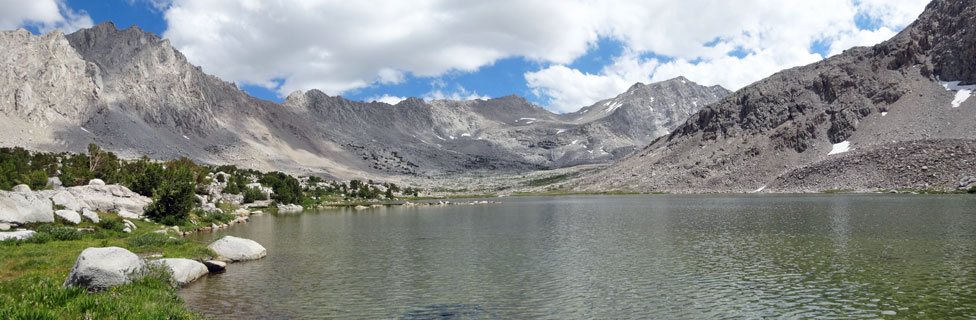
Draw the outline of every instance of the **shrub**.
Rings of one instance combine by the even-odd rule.
[[[83,237],[83,233],[74,228],[68,227],[62,227],[60,228],[53,228],[49,233],[53,240],[64,241],[81,240]]]
[[[217,177],[216,178],[217,182],[222,183],[226,182],[225,181],[225,178],[223,174],[219,174],[215,176]]]
[[[194,206],[196,199],[194,195],[194,184],[190,178],[189,168],[180,168],[175,172],[173,181],[165,181],[157,188],[154,197],[154,201],[146,207],[146,216],[158,222],[168,225],[178,225],[183,224]]]
[[[121,231],[125,228],[123,223],[117,220],[113,219],[102,219],[99,224],[99,225],[102,229],[114,231]]]
[[[23,183],[29,186],[33,190],[39,190],[45,188],[47,184],[47,175],[44,171],[40,170],[34,170],[23,179]]]
[[[230,213],[212,212],[202,215],[197,215],[200,217],[199,221],[201,225],[220,224],[226,223],[236,218],[236,215]]]
[[[252,203],[259,200],[269,200],[265,193],[260,190],[256,188],[247,188],[244,192],[244,198],[243,203]]]
[[[143,196],[152,197],[156,188],[166,181],[166,173],[164,168],[159,163],[148,163],[143,174],[138,175],[131,187],[131,190]]]
[[[968,193],[972,194],[976,194],[976,186],[974,186],[969,189],[968,188]]]
[[[130,248],[151,247],[157,247],[169,245],[178,245],[184,243],[186,240],[182,238],[174,238],[160,233],[150,232],[130,237],[128,241],[128,245]]]

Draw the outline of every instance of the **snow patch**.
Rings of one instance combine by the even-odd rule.
[[[183,139],[184,138],[187,140],[191,140],[185,135],[183,135]]]
[[[456,137],[452,135],[448,137],[452,140],[455,140],[456,138]]]
[[[940,80],[940,84],[945,88],[950,91],[956,91],[956,94],[951,104],[953,108],[957,108],[964,102],[972,95],[973,91],[976,91],[976,85],[960,85],[961,82],[959,81],[944,82]]]
[[[830,155],[838,154],[842,153],[847,152],[850,150],[850,145],[849,141],[845,141],[832,145],[832,150],[827,154]]]
[[[87,133],[91,133],[90,131],[83,127],[80,127],[80,129]]]
[[[556,134],[558,134],[562,133],[566,131],[565,129],[560,129],[558,130],[557,130]]]
[[[436,134],[435,133],[435,137],[443,141],[445,141],[447,140],[442,137]]]
[[[764,190],[764,189],[768,186],[764,185],[759,188],[751,192],[752,193],[758,193]]]
[[[883,117],[887,115],[889,113],[887,112],[881,112],[881,116]]]
[[[472,135],[468,133],[464,133],[460,135],[462,136],[460,137],[469,137]]]
[[[578,143],[579,141],[580,140],[575,140],[570,143],[573,145],[574,145]]]
[[[534,118],[520,118],[518,121],[524,120],[535,121],[538,119]]]
[[[606,110],[603,111],[606,113],[610,113],[612,112],[621,106],[623,105],[621,104],[623,103],[614,101]]]

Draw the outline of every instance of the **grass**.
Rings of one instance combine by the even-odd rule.
[[[101,214],[103,222],[99,224],[86,223],[79,227],[91,228],[95,231],[77,231],[78,226],[66,226],[60,223],[36,225],[31,226],[46,242],[32,241],[0,241],[0,319],[200,319],[199,315],[188,310],[181,299],[170,286],[168,276],[158,273],[119,287],[97,293],[88,293],[85,288],[65,288],[61,286],[67,277],[79,254],[86,248],[115,246],[125,248],[138,254],[161,254],[166,257],[200,258],[213,256],[212,252],[201,244],[152,232],[159,229],[159,225],[142,221],[133,221],[139,227],[133,234],[126,234],[114,229],[118,220],[116,216],[109,214]]]
[[[856,190],[848,189],[833,189],[829,190],[824,190],[820,191],[821,193],[830,194],[850,193],[856,192],[854,191]]]

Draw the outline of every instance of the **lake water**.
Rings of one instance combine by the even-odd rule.
[[[976,196],[913,196],[880,194],[876,195],[599,196],[500,198],[501,203],[488,205],[315,211],[292,215],[253,217],[251,223],[212,234],[197,234],[198,241],[210,241],[227,234],[256,240],[269,250],[266,259],[229,265],[227,273],[206,277],[178,292],[192,309],[217,319],[270,318],[404,318],[408,319],[609,318],[784,318],[877,317],[976,318]]]

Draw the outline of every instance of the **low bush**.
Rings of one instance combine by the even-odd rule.
[[[187,241],[182,238],[175,238],[159,233],[151,232],[130,237],[127,244],[131,248],[159,247],[171,245],[179,245]]]

